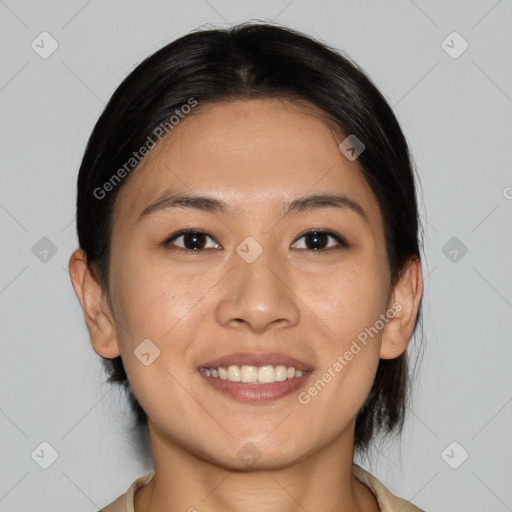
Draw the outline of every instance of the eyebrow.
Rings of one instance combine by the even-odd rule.
[[[139,216],[137,222],[149,215],[156,212],[172,208],[188,208],[213,213],[222,213],[230,215],[234,214],[231,208],[223,201],[216,198],[203,195],[199,195],[187,193],[165,193],[155,201],[145,208]],[[335,193],[321,193],[298,198],[286,204],[284,216],[295,214],[321,208],[337,208],[349,210],[359,215],[365,222],[369,224],[369,219],[365,211],[359,203],[345,194]]]

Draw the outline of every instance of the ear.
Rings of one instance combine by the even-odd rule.
[[[382,342],[380,356],[381,359],[393,359],[399,357],[406,349],[411,338],[423,291],[423,283],[420,258],[414,257],[409,260],[404,269],[398,281],[393,288],[391,294],[386,315],[388,319],[382,332]]]
[[[69,272],[74,290],[81,304],[92,345],[96,353],[104,358],[110,359],[119,356],[120,352],[116,336],[112,313],[110,309],[106,295],[88,267],[86,253],[81,249],[77,249],[71,256],[69,262]]]

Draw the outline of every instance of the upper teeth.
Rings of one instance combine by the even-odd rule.
[[[275,366],[269,365],[264,365],[259,367],[246,365],[239,366],[237,365],[230,365],[229,367],[207,368],[202,368],[199,370],[208,376],[234,382],[253,383],[270,383],[303,376],[305,372],[300,370],[295,370],[295,368],[282,365]]]

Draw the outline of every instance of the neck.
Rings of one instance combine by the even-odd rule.
[[[289,465],[281,465],[249,471],[232,470],[196,456],[168,439],[149,420],[148,424],[155,470],[155,478],[136,493],[134,500],[135,512],[171,512],[178,511],[201,512],[233,511],[270,512],[302,512],[306,510],[317,510],[343,512],[380,512],[377,502],[372,492],[352,475],[353,453],[353,430],[344,433],[334,441],[317,452]]]

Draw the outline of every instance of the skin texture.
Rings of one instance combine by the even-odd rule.
[[[348,161],[337,148],[342,139],[319,115],[296,104],[274,100],[251,100],[199,106],[143,162],[120,191],[115,205],[109,288],[110,301],[89,271],[83,250],[74,251],[69,264],[73,285],[81,303],[94,350],[103,358],[122,356],[131,387],[147,415],[156,478],[135,495],[136,512],[238,510],[291,512],[300,510],[379,511],[374,494],[351,475],[355,418],[369,393],[380,358],[396,358],[404,352],[410,339],[422,292],[421,265],[413,258],[399,282],[392,288],[386,256],[383,222],[377,200],[355,162]],[[313,370],[308,387],[342,355],[365,327],[371,326],[397,301],[402,308],[307,405],[298,401],[297,392],[267,404],[242,404],[211,388],[197,371],[202,362],[233,352],[281,352],[308,363]],[[164,209],[139,217],[142,211],[166,191],[205,194],[228,203],[231,213],[210,212],[181,207]],[[362,206],[367,220],[348,208],[324,207],[284,216],[284,204],[298,198],[323,192],[346,194]],[[203,250],[183,250],[183,237],[167,247],[161,244],[180,229],[195,228],[208,232]],[[311,238],[300,236],[310,228],[327,229],[344,237],[350,245],[347,249],[325,234],[323,240],[330,248],[315,251]],[[132,351],[147,338],[160,348],[161,354],[149,367],[142,364]],[[235,250],[247,236],[253,237],[264,250],[254,262],[248,264]],[[248,443],[254,443],[262,457],[251,471],[236,454]]]

